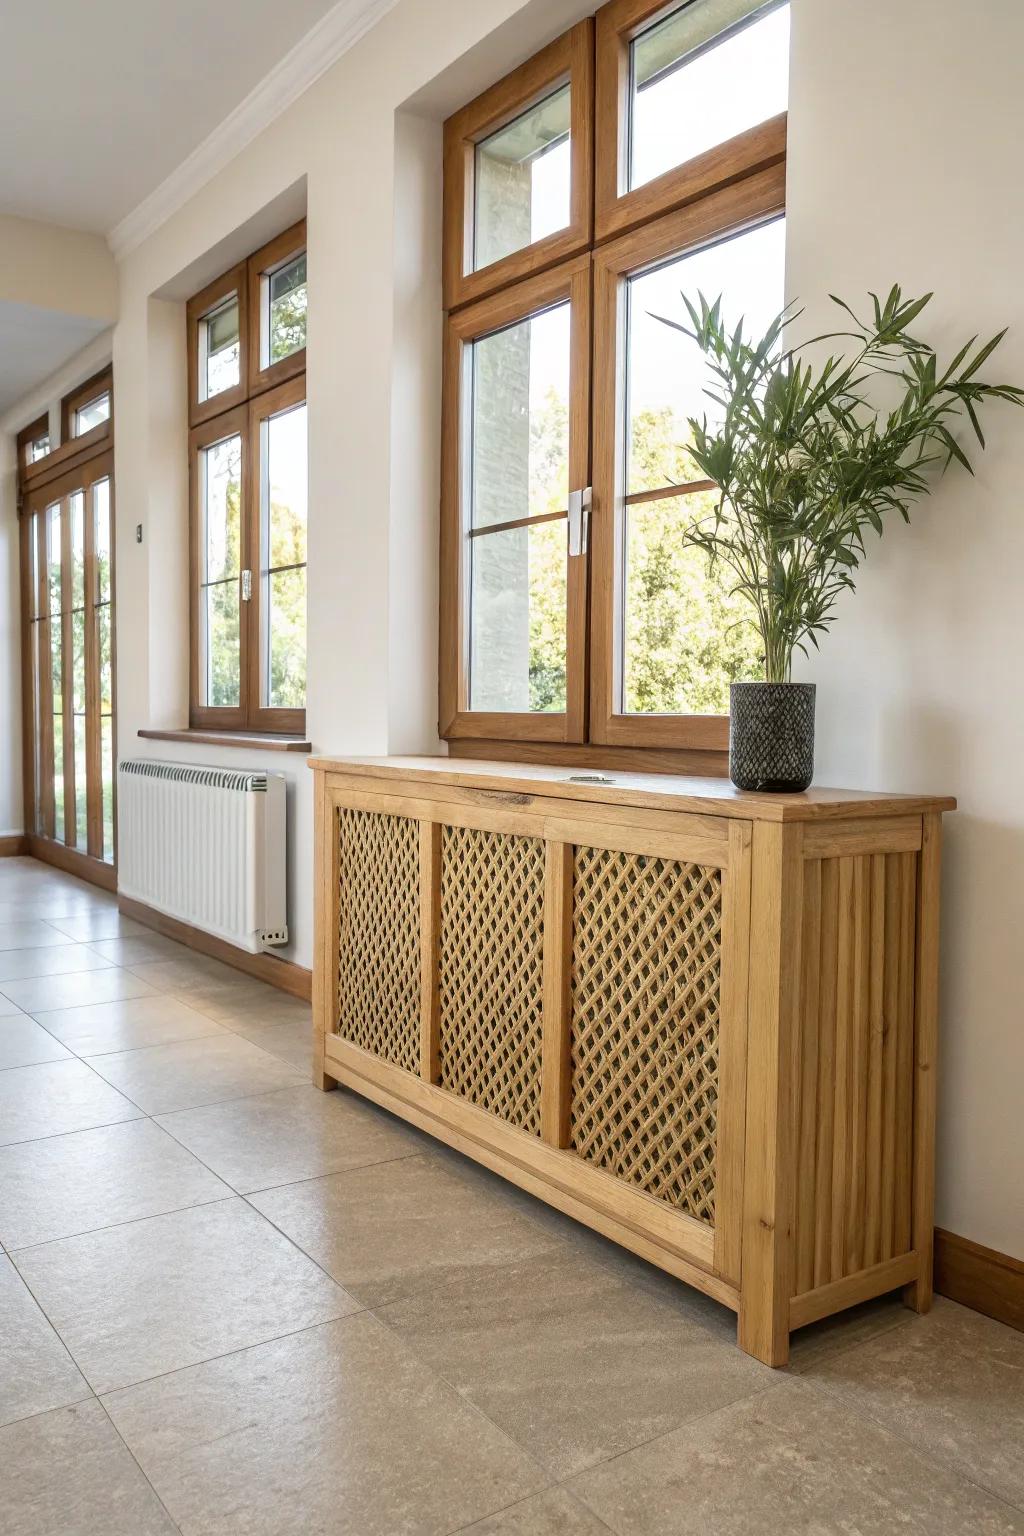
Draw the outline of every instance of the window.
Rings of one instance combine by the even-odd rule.
[[[785,118],[789,6],[748,0],[694,0],[670,10],[649,0],[610,0],[592,24],[584,22],[446,124],[446,340],[442,461],[441,732],[449,738],[686,750],[697,768],[727,747],[729,682],[756,673],[760,641],[726,575],[684,542],[687,524],[714,506],[715,487],[700,477],[687,450],[688,418],[713,413],[704,361],[695,344],[662,320],[687,321],[680,294],[722,296],[726,316],[758,331],[784,306]],[[580,180],[605,191],[580,225],[574,223]],[[597,71],[588,68],[584,50],[594,41]]]
[[[110,431],[112,408],[112,390],[111,373],[109,367],[93,377],[63,398],[61,405],[62,441],[66,446],[71,440],[86,438],[89,444],[107,437]]]
[[[305,721],[307,476],[305,374],[307,304],[305,226],[300,223],[206,288],[188,304],[191,492],[192,650],[190,724],[196,728],[301,733]]]
[[[24,707],[26,752],[26,824],[31,834],[61,845],[73,856],[72,867],[89,876],[86,860],[112,865],[115,858],[115,722],[114,699],[113,453],[106,448],[88,462],[26,489],[21,514]]]
[[[19,474],[25,469],[37,463],[50,452],[49,413],[43,415],[19,432],[17,438],[17,454]]]

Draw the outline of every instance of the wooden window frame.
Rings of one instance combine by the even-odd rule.
[[[608,0],[608,4],[451,117],[445,125],[443,279],[446,325],[442,409],[439,654],[439,733],[457,757],[520,753],[532,760],[698,773],[725,773],[729,715],[627,715],[618,709],[623,506],[700,488],[704,482],[626,496],[623,489],[625,356],[622,300],[627,276],[785,214],[786,112],[755,126],[631,191],[626,186],[630,101],[630,44],[637,35],[679,9],[681,0]],[[570,489],[593,483],[589,550],[583,560],[570,560],[566,714],[492,713],[468,709],[466,567],[463,522],[463,352],[468,343],[545,306],[568,270],[584,271],[593,268],[589,336],[572,338]],[[474,145],[566,80],[573,68],[573,226],[474,273],[462,270],[472,241],[471,186]],[[581,238],[590,221],[574,200],[584,194],[593,203],[591,232]],[[580,81],[592,81],[593,102],[584,101]],[[585,602],[574,596],[585,577]],[[593,70],[583,55],[593,43]],[[574,256],[555,266],[569,248]]]
[[[68,448],[73,444],[77,452],[98,447],[113,436],[114,398],[112,365],[107,365],[61,399],[61,447]],[[109,395],[110,411],[107,419],[85,432],[75,435],[72,430],[76,414],[82,408],[103,395]]]
[[[19,482],[24,482],[26,473],[30,473],[33,468],[45,462],[53,448],[51,444],[46,455],[35,461],[30,460],[28,455],[32,445],[44,435],[49,439],[50,432],[49,413],[45,412],[26,426],[17,434],[16,442],[18,474]]]
[[[305,709],[284,709],[261,705],[263,629],[266,621],[261,558],[261,421],[306,400],[306,346],[269,365],[261,368],[263,280],[267,273],[307,249],[307,226],[303,218],[202,289],[186,305],[189,408],[189,545],[190,597],[189,730],[288,737],[305,735]],[[201,703],[200,588],[202,516],[199,454],[213,444],[235,435],[240,438],[240,496],[239,641],[240,697],[238,706],[222,707]],[[204,401],[199,400],[199,325],[206,317],[233,293],[239,304],[239,384]],[[244,602],[241,596],[242,571],[252,572],[252,597]]]
[[[248,387],[250,395],[272,388],[304,372],[306,367],[306,347],[300,348],[273,363],[261,367],[263,311],[263,279],[271,272],[307,250],[306,220],[303,219],[276,237],[251,256],[247,263],[248,309]]]
[[[566,660],[566,709],[565,713],[469,711],[468,636],[466,593],[469,577],[463,484],[463,408],[467,350],[475,341],[567,300],[571,304],[570,357],[569,489],[581,488],[589,482],[591,256],[588,252],[448,317],[444,354],[442,464],[440,646],[439,652],[441,735],[452,737],[503,739],[512,737],[554,743],[581,742],[585,739],[587,556],[567,557]]]
[[[630,45],[638,35],[679,9],[679,0],[611,0],[596,14],[595,127],[595,239],[603,241],[770,166],[786,163],[787,115],[786,111],[713,147],[636,188],[629,190]]]
[[[188,357],[189,427],[194,428],[243,404],[248,397],[248,300],[249,296],[247,263],[242,262],[217,278],[189,300],[186,307]],[[199,328],[202,321],[232,295],[237,297],[239,316],[239,383],[204,400],[199,400]]]
[[[625,495],[626,292],[628,279],[650,268],[770,222],[785,213],[785,166],[773,166],[628,234],[600,248],[594,256],[594,354],[609,360],[594,380],[594,471],[591,549],[590,741],[601,745],[723,751],[728,749],[729,715],[625,714],[617,707],[620,689],[623,528],[626,506],[714,487],[708,480]]]
[[[23,742],[23,790],[26,829],[31,838],[48,842],[67,868],[101,884],[109,884],[116,866],[116,794],[114,806],[114,861],[104,861],[102,791],[102,728],[99,710],[99,647],[97,587],[93,490],[104,479],[110,483],[110,633],[112,682],[116,677],[115,496],[113,451],[111,447],[27,490],[21,509],[21,566]],[[65,791],[65,831],[63,841],[57,841],[55,823],[52,649],[47,646],[47,665],[39,670],[37,710],[35,674],[41,652],[32,645],[34,624],[51,625],[48,571],[48,524],[44,513],[61,502],[61,603],[62,657],[70,658],[73,651],[71,589],[71,527],[66,511],[67,498],[77,491],[83,493],[83,593],[87,788],[85,849],[78,848],[76,820],[68,821],[67,798],[69,785],[73,803],[77,801],[74,731],[73,689],[63,688],[63,776]],[[33,602],[31,575],[32,518],[41,513],[36,527],[36,590]],[[34,742],[40,743],[40,797],[37,805]],[[111,717],[113,757],[116,770],[116,706]]]
[[[580,253],[589,246],[592,237],[593,197],[592,126],[593,120],[593,18],[589,16],[448,119],[444,130],[444,226],[443,303],[448,311]],[[502,128],[564,84],[570,84],[570,145],[571,167],[570,220],[567,226],[480,269],[473,271],[475,153],[477,144]]]

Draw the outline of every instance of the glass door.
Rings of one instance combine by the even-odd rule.
[[[23,632],[25,695],[27,825],[33,834],[61,844],[83,858],[111,865],[115,862],[115,695],[112,453],[107,453],[29,493],[23,506],[22,553]]]

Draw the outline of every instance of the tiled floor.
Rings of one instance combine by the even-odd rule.
[[[3,1536],[380,1536],[465,1532],[494,1536],[851,1536],[1024,1536],[1024,1337],[944,1301],[922,1320],[887,1299],[799,1336],[790,1370],[772,1373],[736,1351],[732,1316],[350,1094],[321,1095],[309,1085],[308,1008],[119,918],[112,899],[31,861],[0,860],[0,1530]]]

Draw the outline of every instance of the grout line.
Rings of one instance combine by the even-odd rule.
[[[174,1518],[157,1489],[113,1420],[105,1403],[102,1398],[98,1397],[96,1399],[108,1423],[146,1483],[150,1488],[160,1507],[164,1512],[172,1528],[182,1536],[182,1528]]]

